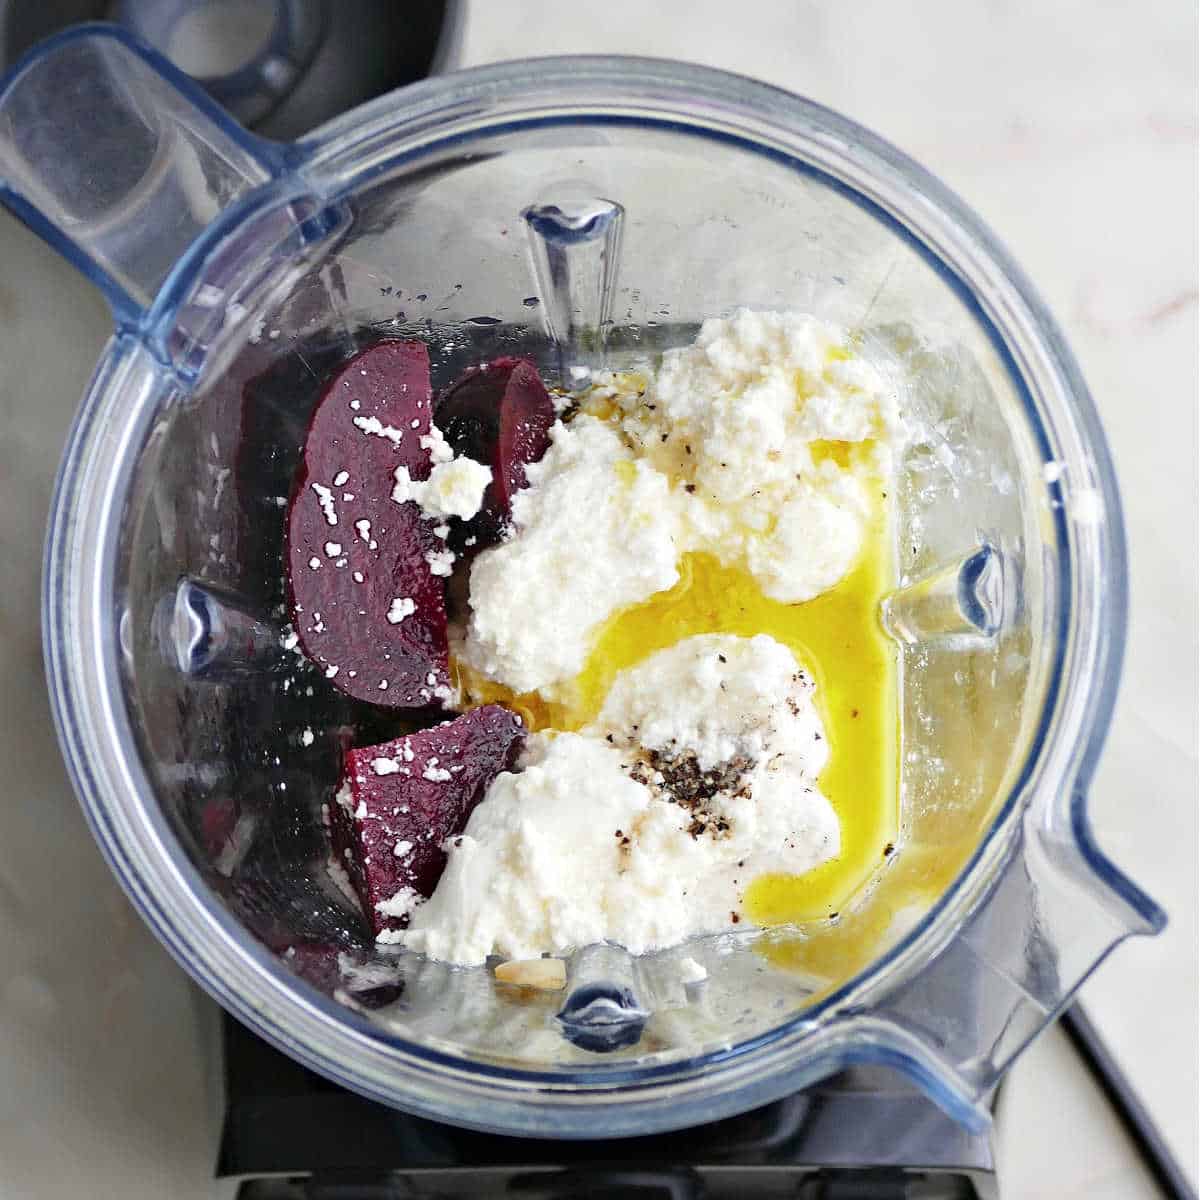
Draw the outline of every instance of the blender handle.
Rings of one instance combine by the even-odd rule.
[[[1085,794],[1080,787],[1064,796],[1040,797],[1014,819],[1007,867],[996,872],[998,882],[976,900],[969,916],[937,954],[897,985],[833,1023],[844,1035],[848,1024],[874,1050],[865,1056],[874,1061],[885,1060],[907,1073],[950,1114],[973,1129],[987,1126],[991,1094],[1005,1071],[1027,1043],[1061,1014],[1090,973],[1128,936],[1159,933],[1167,921],[1164,912],[1113,865],[1096,845],[1087,819]]]
[[[283,149],[247,134],[195,84],[160,55],[117,26],[98,24],[75,27],[36,46],[0,80],[0,200],[103,290],[119,326],[137,326],[184,252],[223,209],[276,178],[283,170]]]

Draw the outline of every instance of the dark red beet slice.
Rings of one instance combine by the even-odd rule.
[[[413,894],[427,898],[432,894],[447,861],[441,843],[463,830],[470,814],[496,776],[513,765],[525,735],[519,716],[498,705],[487,705],[435,727],[378,745],[347,751],[337,801],[329,805],[329,821],[335,858],[344,865],[375,935],[407,926],[407,915],[399,911]],[[401,897],[394,916],[379,910],[379,904]]]
[[[507,356],[467,371],[439,397],[435,412],[436,422],[454,451],[492,467],[493,479],[486,490],[480,515],[454,529],[451,547],[459,550],[471,536],[481,545],[498,541],[509,519],[513,495],[526,485],[525,465],[540,459],[549,444],[549,431],[555,420],[555,408],[532,361]]]
[[[397,505],[391,498],[396,467],[405,466],[414,480],[429,477],[430,452],[420,444],[432,425],[428,353],[422,342],[379,342],[351,359],[330,379],[313,413],[288,512],[287,570],[293,624],[305,655],[323,667],[335,686],[352,697],[389,707],[429,706],[449,684],[444,578],[432,574],[427,556],[446,549],[414,502]]]
[[[498,500],[505,514],[510,511],[512,496],[526,485],[526,465],[540,460],[549,444],[549,432],[555,420],[554,406],[535,366],[527,361],[518,360],[510,374],[501,400],[498,442],[494,467]]]

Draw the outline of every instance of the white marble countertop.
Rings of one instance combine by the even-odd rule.
[[[1197,1172],[1197,510],[1197,12],[1190,0],[1138,6],[1062,0],[1053,5],[934,0],[915,8],[879,0],[848,4],[696,0],[684,7],[617,0],[589,7],[512,0],[468,6],[463,65],[533,54],[618,51],[689,59],[754,75],[837,108],[893,141],[957,190],[1006,241],[1060,319],[1090,381],[1118,462],[1132,548],[1133,621],[1119,710],[1092,794],[1092,810],[1103,847],[1168,909],[1172,924],[1163,937],[1124,945],[1084,988],[1085,1001],[1194,1180]],[[53,1198],[74,1194],[186,1200],[230,1194],[210,1180],[220,1111],[211,1044],[212,1011],[132,914],[92,844],[60,766],[42,680],[36,567],[55,465],[72,411],[109,328],[97,296],[10,217],[0,215],[0,548],[10,572],[0,598],[0,738],[8,794],[0,873],[0,1197]],[[1151,1200],[1155,1189],[1059,1032],[1042,1037],[1012,1073],[998,1117],[1002,1195],[1023,1200]]]

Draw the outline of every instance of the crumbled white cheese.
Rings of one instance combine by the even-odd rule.
[[[453,565],[456,560],[454,553],[448,550],[427,552],[424,557],[430,568],[430,572],[433,576],[448,577],[452,574]]]
[[[437,757],[431,757],[422,773],[423,778],[432,782],[442,782],[449,781],[452,777],[451,772],[439,766]]]
[[[839,481],[837,489],[823,489],[804,483],[776,508],[774,524],[766,531],[740,540],[745,563],[767,596],[790,604],[808,600],[837,585],[858,558],[863,542],[865,504],[858,502],[856,480]]]
[[[355,427],[368,436],[376,436],[389,441],[394,445],[399,446],[404,437],[404,431],[382,422],[375,416],[355,416],[352,420]]]
[[[419,439],[420,446],[429,452],[431,460],[434,464],[449,463],[454,457],[453,450],[446,441],[440,428],[435,425],[430,427],[430,432]]]
[[[386,615],[387,621],[394,625],[399,624],[407,617],[416,612],[416,606],[414,600],[408,597],[393,597]]]
[[[613,428],[592,417],[580,414],[569,426],[558,423],[551,430],[551,444],[541,461],[526,468],[530,486],[515,495],[511,509],[516,536],[482,552],[472,564],[470,583],[471,616],[462,655],[474,668],[520,692],[543,689],[574,678],[584,666],[594,629],[613,612],[675,584],[682,531],[679,506],[672,501],[669,479],[633,454]]]
[[[377,757],[372,760],[371,764],[374,773],[378,776],[383,776],[396,773],[400,771],[400,764],[393,759],[386,757]]]
[[[682,641],[618,677],[597,725],[578,733],[535,735],[529,739],[522,772],[498,775],[461,835],[446,843],[447,868],[432,898],[413,914],[409,929],[397,940],[446,962],[479,963],[491,954],[520,959],[608,940],[640,953],[728,927],[750,881],[765,872],[800,874],[836,855],[840,844],[837,816],[814,782],[828,755],[810,683],[787,648],[764,636],[707,635]],[[706,755],[744,756],[729,785],[704,801],[709,829],[696,833],[696,809],[676,804],[650,773],[638,776],[638,757],[653,747]]]
[[[424,903],[424,898],[411,887],[402,887],[392,896],[376,903],[375,907],[378,912],[387,917],[403,918],[417,911]],[[402,938],[386,936],[382,933],[375,939],[380,942],[399,941]]]
[[[337,526],[338,518],[334,504],[334,498],[331,489],[312,481],[309,485],[317,497],[326,521],[331,526]]]
[[[310,746],[314,743],[315,737],[313,730],[310,728],[306,728],[302,731],[300,740],[303,746]]]
[[[427,480],[413,481],[406,466],[397,467],[394,473],[395,483],[392,493],[392,500],[400,504],[410,500],[418,502],[424,515],[434,519],[453,517],[468,519],[476,515],[481,507],[484,493],[492,478],[491,468],[465,456],[437,461]]]
[[[666,751],[692,751],[702,771],[739,756],[758,761],[780,752],[800,757],[811,779],[820,773],[829,751],[812,698],[814,686],[789,649],[766,634],[745,638],[723,634],[696,635],[655,653],[616,677],[595,724],[586,731],[598,736],[613,735],[616,744]]]
[[[843,332],[808,315],[741,310],[729,319],[706,319],[693,345],[667,352],[646,396],[654,407],[638,406],[633,422],[669,435],[664,451],[690,469],[692,481],[725,504],[741,502],[766,489],[790,486],[799,465],[808,459],[805,444],[820,440],[862,441],[869,438],[890,439],[900,426],[896,394],[873,363],[849,354]]]

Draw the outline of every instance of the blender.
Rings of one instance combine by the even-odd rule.
[[[289,146],[248,135],[173,67],[119,30],[91,26],[43,43],[0,83],[0,193],[7,204],[85,272],[110,300],[116,331],[85,397],[61,468],[47,547],[44,621],[48,677],[64,754],[101,849],[148,924],[197,981],[257,1034],[323,1075],[389,1106],[474,1129],[562,1138],[624,1137],[711,1122],[793,1094],[848,1066],[899,1068],[969,1129],[986,1126],[988,1098],[1006,1067],[1124,937],[1161,929],[1163,913],[1097,850],[1086,822],[1086,788],[1109,719],[1120,665],[1126,606],[1123,537],[1111,464],[1082,378],[1051,318],[1001,246],[950,193],[888,145],[821,107],[751,81],[679,63],[593,58],[502,64],[417,85],[354,110]],[[321,378],[357,350],[387,336],[425,340],[438,386],[472,363],[508,353],[532,356],[553,384],[636,363],[691,340],[700,320],[741,307],[802,310],[855,330],[905,366],[914,434],[899,469],[899,580],[880,613],[902,656],[901,837],[869,886],[829,924],[725,934],[636,959],[616,945],[581,947],[570,957],[566,995],[533,998],[498,987],[487,968],[459,969],[376,947],[328,876],[320,811],[335,786],[340,748],[394,735],[396,721],[342,695],[281,646],[283,508]],[[680,984],[677,960],[686,953],[708,972],[702,986]]]

